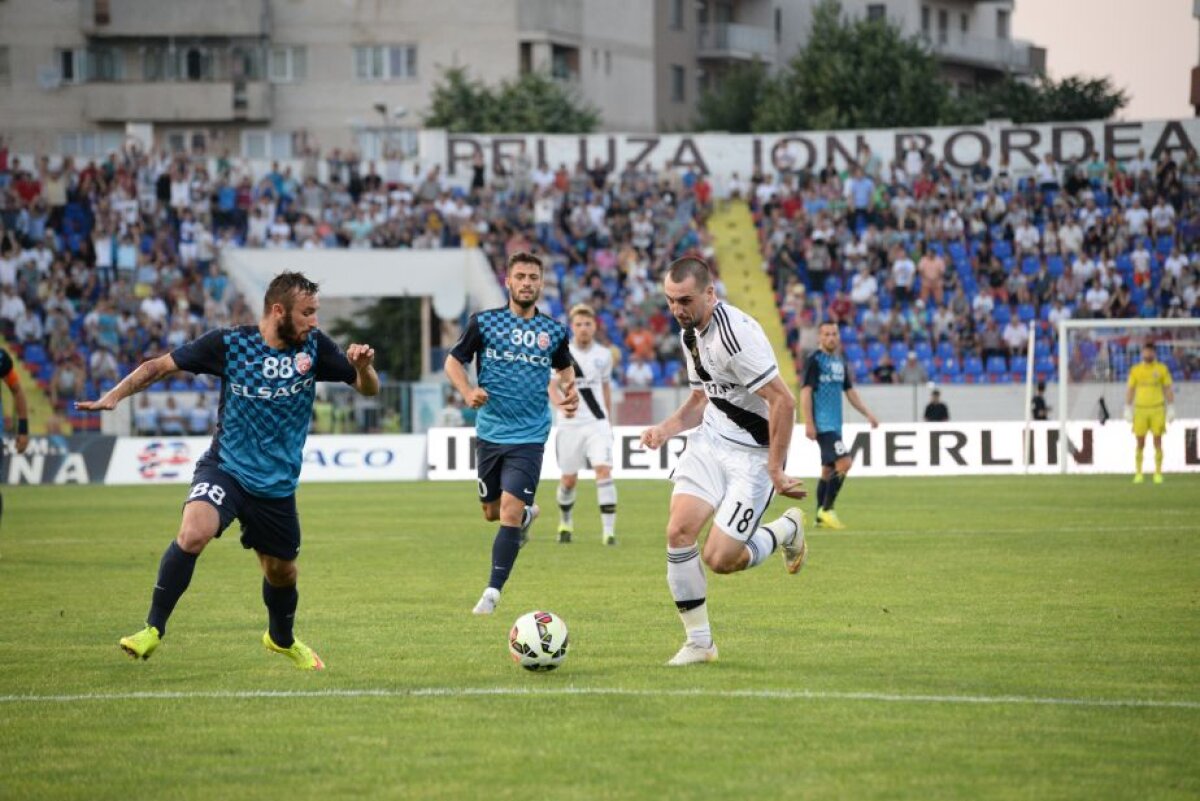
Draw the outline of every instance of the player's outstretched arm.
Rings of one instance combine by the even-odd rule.
[[[865,417],[872,428],[877,428],[879,424],[878,420],[863,402],[858,394],[856,389],[851,388],[845,393],[850,405]]]
[[[702,421],[704,409],[708,402],[706,394],[701,390],[693,389],[682,405],[671,415],[662,422],[646,429],[642,432],[640,441],[644,447],[656,449],[662,446],[667,440],[683,431],[696,427]]]
[[[789,498],[800,499],[806,497],[807,493],[802,487],[802,481],[788,475],[785,471],[786,462],[795,421],[796,402],[790,390],[781,377],[777,376],[755,392],[768,403],[768,427],[769,435],[768,472],[777,493]]]
[[[375,353],[374,349],[365,344],[350,344],[346,351],[346,357],[355,370],[357,375],[354,387],[361,395],[368,396],[377,395],[380,387],[378,375],[373,365],[373,361]]]
[[[83,411],[105,411],[115,409],[120,401],[145,389],[154,383],[180,371],[178,367],[170,353],[144,362],[124,378],[114,387],[97,400],[76,402],[75,407]]]
[[[580,398],[576,387],[574,366],[555,371],[559,399],[557,404],[568,418],[574,417]],[[554,403],[555,393],[551,391],[550,398]]]
[[[465,367],[453,354],[448,354],[444,364],[444,372],[456,390],[470,408],[477,409],[483,406],[488,398],[488,393],[484,388],[471,386]]]

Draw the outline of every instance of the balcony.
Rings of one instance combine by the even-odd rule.
[[[133,82],[89,83],[80,87],[84,100],[84,115],[89,121],[99,123],[126,122],[134,121],[164,123],[173,122],[202,122],[269,121],[271,117],[271,85],[265,82],[237,83],[230,81],[214,82]]]
[[[523,34],[538,33],[552,39],[564,37],[577,42],[582,36],[582,0],[518,0],[517,6],[518,18],[518,31]]]
[[[704,59],[751,61],[757,60],[767,63],[774,63],[777,56],[777,47],[773,31],[769,28],[730,23],[701,26],[698,33],[697,58]]]
[[[931,51],[942,60],[976,67],[1020,74],[1029,74],[1044,68],[1044,50],[1027,41],[1003,39],[944,33],[930,43]]]
[[[96,37],[161,37],[168,36],[194,39],[200,37],[260,37],[268,34],[266,0],[192,0],[182,3],[159,0],[80,0],[80,26],[86,35]]]

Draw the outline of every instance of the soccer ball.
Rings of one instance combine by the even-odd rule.
[[[565,659],[568,651],[568,631],[565,622],[553,613],[539,610],[530,612],[517,619],[509,634],[509,650],[514,660],[524,668],[531,671],[548,671],[556,669]]]

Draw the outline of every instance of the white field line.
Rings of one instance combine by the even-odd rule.
[[[156,691],[46,695],[0,695],[0,704],[20,704],[110,702],[153,700],[317,699],[514,697],[527,698],[578,696],[650,698],[688,697],[693,698],[772,700],[851,701],[886,703],[987,705],[1023,705],[1091,708],[1135,708],[1200,710],[1200,701],[1175,700],[1076,698],[1064,698],[1002,695],[996,696],[905,694],[796,690],[762,690],[644,689],[568,687],[554,688],[468,688],[429,687],[406,689],[399,688],[304,690]]]

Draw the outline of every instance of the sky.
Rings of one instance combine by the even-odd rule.
[[[1191,117],[1194,111],[1189,103],[1190,69],[1200,63],[1200,21],[1192,16],[1193,0],[1015,0],[1012,26],[1013,38],[1027,40],[1047,49],[1047,70],[1055,80],[1077,73],[1090,77],[1111,76],[1114,85],[1125,90],[1131,101],[1118,116],[1128,120]]]

